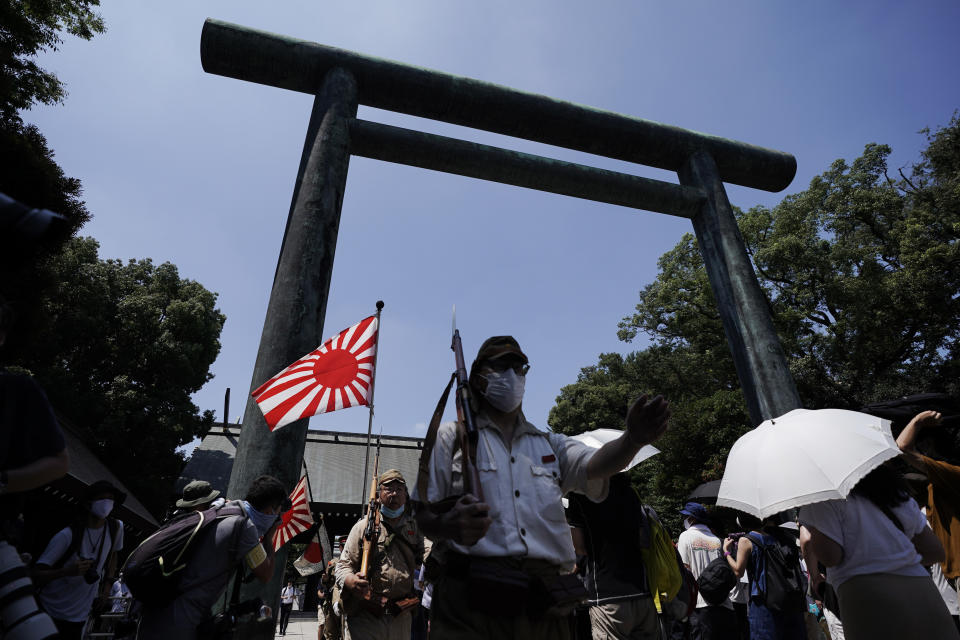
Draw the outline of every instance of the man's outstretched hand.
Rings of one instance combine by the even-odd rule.
[[[644,394],[634,401],[628,410],[626,420],[626,431],[631,442],[636,445],[645,445],[654,442],[666,431],[670,415],[669,402],[659,395],[648,401],[648,396]]]

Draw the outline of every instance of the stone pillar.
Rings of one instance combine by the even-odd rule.
[[[699,151],[690,156],[678,173],[681,184],[701,188],[707,198],[699,213],[693,217],[693,225],[752,421],[756,425],[766,419],[776,417],[801,406],[799,397],[770,315],[769,304],[758,282],[713,158],[706,151]]]
[[[358,103],[356,81],[349,72],[336,67],[326,74],[316,97],[311,118],[311,131],[316,124],[316,134],[307,140],[309,151],[294,193],[295,201],[290,215],[267,311],[250,387],[251,391],[300,357],[320,345],[336,246],[342,204],[350,156],[349,120],[355,117]],[[299,479],[308,423],[305,418],[271,433],[252,397],[248,395],[242,426],[228,489],[230,499],[241,499],[254,478],[264,474],[275,476],[291,491]],[[283,548],[276,558],[276,572],[268,586],[253,581],[243,588],[243,599],[260,596],[277,611],[286,552]]]

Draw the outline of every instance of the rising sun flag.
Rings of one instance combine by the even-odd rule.
[[[303,476],[290,496],[292,507],[281,515],[281,523],[275,532],[273,538],[273,545],[275,551],[298,534],[310,528],[314,523],[307,498],[306,476]]]
[[[370,316],[326,341],[318,348],[295,362],[263,384],[251,394],[261,410],[271,431],[300,419],[349,407],[368,405],[372,394],[379,324],[377,316]]]

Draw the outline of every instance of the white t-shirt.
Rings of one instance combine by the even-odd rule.
[[[709,527],[698,523],[681,533],[678,539],[677,548],[684,564],[688,565],[694,578],[698,578],[707,565],[716,558],[722,556],[722,541],[710,531]],[[698,593],[697,608],[709,606],[702,595]],[[729,598],[723,602],[724,607],[733,608]]]
[[[99,581],[88,585],[82,576],[68,576],[51,581],[39,590],[38,597],[43,607],[53,618],[73,622],[81,622],[86,620],[98,591]],[[88,559],[96,558],[95,568],[102,578],[105,565],[111,551],[119,551],[123,545],[123,523],[118,519],[114,541],[109,540],[109,523],[98,529],[86,528],[83,532],[80,548],[61,565],[67,567],[78,564],[78,555]],[[56,533],[36,563],[52,567],[68,549],[72,540],[72,530],[68,527]]]
[[[281,594],[281,600],[283,604],[293,604],[296,594],[294,587],[290,586],[283,587]]]
[[[860,575],[879,573],[907,576],[924,576],[929,575],[920,563],[921,559],[911,540],[926,527],[927,523],[916,502],[910,498],[894,507],[892,511],[904,528],[903,532],[878,508],[870,500],[851,493],[846,500],[831,500],[801,507],[799,517],[801,524],[814,527],[843,548],[844,555],[841,563],[828,569],[827,581],[836,588],[852,577]]]

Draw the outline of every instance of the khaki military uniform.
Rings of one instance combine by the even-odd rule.
[[[320,604],[324,627],[323,636],[324,640],[341,640],[342,634],[342,618],[334,612],[333,604],[338,598],[339,594],[335,594],[336,575],[335,574],[336,564],[328,566],[320,580],[327,595]]]
[[[367,578],[371,586],[371,602],[385,601],[392,603],[413,596],[415,575],[424,558],[424,538],[409,508],[394,527],[382,519],[380,533],[376,550],[372,552]],[[351,594],[343,593],[345,611],[344,640],[409,640],[411,632],[412,610],[407,610],[397,615],[385,614],[379,615],[364,608]],[[355,524],[349,535],[336,568],[337,583],[343,590],[345,576],[360,573],[362,548],[362,535],[367,523],[365,517]]]

